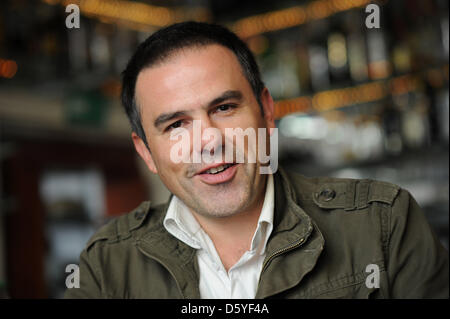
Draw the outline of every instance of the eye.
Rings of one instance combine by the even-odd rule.
[[[165,131],[167,131],[181,127],[182,124],[182,120],[179,120],[175,122],[168,126]]]
[[[220,106],[216,107],[216,111],[221,112],[226,112],[231,110],[237,107],[235,106],[237,105],[228,104],[224,104],[222,105],[218,105]]]

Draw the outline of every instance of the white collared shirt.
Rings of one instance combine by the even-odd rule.
[[[199,287],[201,298],[220,299],[251,299],[255,298],[261,271],[266,253],[266,245],[273,228],[274,200],[274,188],[273,175],[268,174],[265,196],[263,205],[256,229],[251,242],[250,250],[246,251],[237,262],[227,272],[224,267],[211,239],[201,227],[185,204],[177,197],[173,196],[164,220],[164,226],[168,232],[183,242],[197,250],[197,256],[200,274]]]

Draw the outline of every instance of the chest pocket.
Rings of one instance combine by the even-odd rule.
[[[370,207],[371,211],[376,211],[380,221],[379,226],[374,224],[373,227],[380,227],[379,231],[373,232],[380,235],[381,251],[386,259],[389,236],[389,221],[390,209],[400,190],[398,186],[388,183],[369,180],[337,180],[320,185],[315,191],[313,195],[314,203],[325,211],[332,210],[337,213],[341,212],[347,214],[352,212],[363,211]],[[363,270],[353,274],[341,277],[335,273],[336,278],[307,290],[302,297],[307,298],[330,299],[359,299],[382,298],[384,289],[379,290],[380,285],[386,285],[388,281],[382,281],[386,276],[384,263],[379,256],[377,262],[378,279],[378,284],[374,284],[369,281],[366,285],[366,280],[372,273],[367,273]],[[346,270],[354,269],[355,265]]]

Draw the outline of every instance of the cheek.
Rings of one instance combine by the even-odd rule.
[[[170,151],[171,145],[167,142],[172,142],[157,138],[153,138],[152,141],[151,146],[149,143],[149,146],[152,152],[151,152],[153,160],[155,164],[159,171],[163,171],[168,169],[171,165],[172,163],[170,160]]]
[[[170,159],[165,160],[161,158],[159,159],[161,160],[158,164],[158,175],[161,180],[171,192],[176,192],[180,187],[179,183],[183,180],[182,175],[182,169],[181,164],[175,164],[170,161]]]
[[[180,145],[186,145],[187,147],[192,143],[184,141],[178,140],[170,140],[168,136],[167,138],[163,138],[155,139],[153,144],[155,149],[153,158],[158,171],[161,176],[170,180],[173,179],[174,175],[178,174],[182,172],[185,164],[179,159],[190,155],[190,150],[181,147]],[[172,148],[175,153],[178,150],[179,155],[172,159]]]

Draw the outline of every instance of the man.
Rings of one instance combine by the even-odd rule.
[[[137,151],[150,170],[158,175],[173,195],[167,204],[153,208],[147,201],[134,211],[107,224],[93,236],[80,256],[80,288],[68,289],[66,296],[76,298],[322,298],[448,298],[448,256],[431,230],[417,204],[408,192],[394,185],[377,181],[323,178],[308,178],[278,169],[271,174],[260,174],[265,164],[258,158],[255,163],[248,159],[264,145],[259,140],[274,133],[274,105],[270,94],[263,84],[254,58],[243,42],[225,28],[208,24],[188,22],[170,26],[155,33],[139,46],[124,72],[122,100],[132,125],[132,138]],[[228,128],[258,131],[259,127],[267,130],[267,136],[259,136],[256,145],[249,139],[240,146],[224,133]],[[174,161],[174,149],[180,141],[172,137],[177,129],[189,133],[188,153],[190,161]],[[191,161],[195,154],[219,154],[214,163]],[[218,139],[204,133],[197,142],[194,137],[196,128],[203,132],[212,128],[222,133]],[[236,156],[226,162],[222,150],[231,144]],[[245,161],[236,160],[238,153],[243,154]]]

